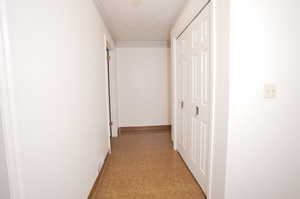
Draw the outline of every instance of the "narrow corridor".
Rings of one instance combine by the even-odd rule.
[[[178,154],[172,149],[171,142],[170,132],[166,131],[154,132],[138,132],[126,133],[112,140],[112,153],[108,158],[107,164],[105,165],[103,174],[97,183],[91,199],[203,199],[205,198],[200,188]]]

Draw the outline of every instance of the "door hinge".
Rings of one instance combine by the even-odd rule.
[[[109,125],[112,126],[113,126],[113,122],[109,122]]]

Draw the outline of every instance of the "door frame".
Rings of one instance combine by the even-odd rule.
[[[171,102],[172,104],[172,127],[171,134],[172,132],[173,147],[176,152],[178,149],[178,134],[177,127],[178,129],[177,121],[178,101],[178,94],[177,90],[178,84],[177,75],[178,71],[177,60],[177,39],[176,37],[172,37],[171,40],[171,61],[173,69],[171,73],[172,85],[174,86],[171,86],[172,90]]]
[[[20,170],[18,166],[20,158],[19,155],[19,151],[17,143],[17,128],[18,130],[16,115],[14,87],[13,80],[11,58],[10,41],[8,28],[7,13],[6,0],[0,0],[0,86],[0,104],[1,124],[4,142],[5,151],[7,168],[8,172],[10,198],[22,198],[21,175]]]
[[[212,101],[210,107],[211,113],[210,117],[211,123],[210,134],[211,132],[210,139],[209,153],[208,166],[209,164],[208,173],[208,182],[207,199],[211,199],[212,191],[214,185],[212,181],[213,175],[213,169],[215,166],[214,156],[215,140],[215,98],[216,94],[215,89],[216,78],[215,51],[215,36],[214,32],[215,28],[215,0],[209,0],[210,6],[211,27],[210,31],[211,31],[210,51],[211,79],[211,84],[212,89],[211,94],[211,99]],[[178,123],[177,118],[177,112],[179,108],[178,101],[178,97],[177,88],[179,84],[177,77],[177,74],[179,70],[179,66],[177,64],[177,41],[179,34],[182,34],[184,32],[171,32],[171,53],[172,59],[171,57],[172,69],[172,94],[172,127],[173,125],[172,133],[174,137],[174,150],[178,151],[178,142],[179,142],[178,138],[177,123]],[[186,22],[186,26],[192,23],[193,19]]]
[[[108,47],[106,50],[107,67],[107,72],[108,82],[107,80],[108,88],[108,95],[109,111],[109,117],[110,133],[110,137],[113,137],[112,132],[112,106],[111,97],[112,99],[111,94],[111,76],[110,69],[111,63],[110,50]],[[107,46],[109,46],[108,44]]]
[[[110,110],[111,106],[110,101],[110,97],[109,76],[109,70],[108,72],[109,63],[107,57],[107,49],[112,49],[111,45],[105,34],[104,37],[104,55],[105,81],[105,85],[106,107],[106,124],[107,132],[108,146],[108,150],[110,154],[111,152],[111,127],[110,122],[111,114]]]

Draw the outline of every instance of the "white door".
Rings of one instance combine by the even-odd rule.
[[[194,111],[192,118],[192,154],[193,172],[195,176],[205,193],[207,193],[208,185],[208,176],[209,158],[211,139],[211,106],[212,84],[212,71],[210,61],[210,12],[209,5],[193,23],[191,27],[192,31],[192,71],[193,75],[192,82],[192,104]]]
[[[185,161],[189,161],[189,149],[190,119],[190,106],[191,108],[190,101],[190,80],[189,76],[190,72],[190,65],[188,57],[186,51],[188,50],[187,39],[186,35],[182,35],[184,36],[178,41],[178,47],[177,54],[178,58],[177,62],[178,68],[178,78],[179,82],[177,90],[178,92],[178,138],[179,142],[178,143],[178,149],[182,156]]]
[[[182,121],[177,121],[182,123],[182,134],[179,140],[185,148],[178,150],[181,154],[199,183],[205,193],[207,193],[208,185],[209,157],[211,141],[211,105],[212,83],[212,73],[210,61],[210,9],[208,5],[180,38],[179,41],[184,41],[185,45],[182,59],[184,60],[182,65],[182,78],[178,80],[181,81],[183,86],[182,93],[182,97],[185,106],[182,110]]]

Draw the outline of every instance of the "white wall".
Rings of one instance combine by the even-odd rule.
[[[227,180],[226,199],[270,199],[296,199],[300,198],[300,137],[299,130],[300,96],[299,92],[300,88],[299,76],[300,72],[300,61],[299,57],[300,47],[300,28],[299,23],[300,15],[299,11],[300,2],[296,0],[283,1],[279,0],[231,0],[230,22],[231,26],[231,42],[230,57],[231,61],[230,86],[230,101],[228,159]],[[274,84],[277,88],[277,97],[273,99],[264,99],[264,84]]]
[[[111,40],[95,7],[92,0],[30,0],[26,1],[10,0],[7,3],[7,18],[11,51],[11,63],[8,67],[12,70],[10,78],[14,87],[13,94],[14,108],[16,119],[14,125],[16,132],[16,157],[20,174],[21,196],[16,198],[29,199],[64,199],[68,198],[77,199],[86,198],[97,176],[98,163],[102,162],[108,150],[108,139],[106,105],[105,59],[104,34]]]
[[[166,125],[170,125],[170,95],[169,72],[170,74],[169,65],[169,48],[165,47],[123,47],[117,49],[118,69],[119,100],[120,124],[121,127],[136,126],[145,126]]]
[[[10,194],[8,176],[7,162],[5,150],[4,139],[2,128],[2,124],[1,115],[0,117],[0,198],[3,199],[8,199],[10,198]]]

